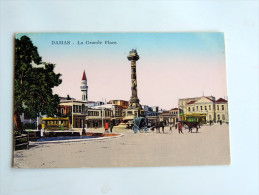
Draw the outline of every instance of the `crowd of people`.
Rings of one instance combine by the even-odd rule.
[[[166,127],[165,123],[161,122],[159,123],[154,123],[156,124],[149,129],[154,132],[155,132],[155,129],[157,133],[161,133],[160,129],[161,131],[162,129],[162,133],[165,133],[165,125]],[[174,127],[177,131],[178,129],[179,134],[183,134],[182,127],[183,129],[182,123],[179,122],[179,123],[174,124],[170,125],[169,123],[168,127],[169,125],[169,131],[170,133],[174,132],[172,131]]]
[[[167,125],[163,122],[157,122],[151,127],[150,128],[151,132],[152,130],[154,134],[155,130],[158,133],[165,133],[165,126],[168,126],[169,128],[169,132],[172,133],[173,131],[173,129],[178,130],[179,135],[180,134],[183,134],[183,126],[189,129],[189,132],[192,132],[192,128],[194,127],[196,128],[196,132],[198,132],[199,127],[200,129],[200,125],[199,123],[195,124],[187,124],[183,122],[179,122],[175,124],[167,124]],[[107,133],[111,133],[113,132],[113,128],[115,125],[113,121],[110,122],[110,123],[107,121],[105,121],[104,128],[104,132]],[[85,135],[86,133],[86,131],[84,127],[82,130],[82,135]]]

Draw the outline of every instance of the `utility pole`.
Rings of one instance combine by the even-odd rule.
[[[101,110],[102,122],[102,128],[104,128],[103,115],[103,106],[101,104],[101,108],[102,112]]]
[[[73,107],[74,109],[73,101],[72,99],[72,118],[71,125],[71,129],[73,129],[73,109],[74,111]]]

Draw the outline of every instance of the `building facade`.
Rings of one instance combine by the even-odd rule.
[[[70,118],[71,122],[71,127],[74,128],[81,128],[85,127],[86,123],[85,119],[88,114],[88,108],[87,103],[86,101],[72,100],[63,100],[60,102],[59,111],[63,116],[67,116]]]
[[[111,100],[107,102],[109,103],[107,104],[111,104],[114,105],[114,117],[116,118],[120,118],[121,120],[124,116],[124,112],[123,111],[128,108],[129,102],[124,100]]]
[[[216,117],[216,121],[229,122],[228,106],[228,101],[222,98],[218,99],[215,103]]]
[[[203,96],[201,97],[191,98],[179,99],[179,100],[178,104],[181,109],[183,113],[188,115],[195,114],[206,115],[206,121],[209,122],[209,121],[216,122],[220,122],[220,121],[228,123],[229,119],[228,118],[228,103],[226,99],[221,98],[216,101],[214,96],[209,96]]]
[[[110,122],[112,119],[114,115],[113,114],[113,105],[103,105],[88,107],[88,102],[86,101],[72,100],[62,100],[60,104],[60,112],[65,116],[69,116],[71,121],[71,127],[74,128],[84,128],[82,127],[98,128],[103,127],[106,121]]]

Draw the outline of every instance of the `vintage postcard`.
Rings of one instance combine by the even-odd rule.
[[[100,167],[188,166],[193,165],[221,165],[230,164],[229,121],[224,39],[224,33],[216,32],[206,32],[188,33],[183,33],[19,33],[15,34],[14,97],[14,120],[13,131],[14,137],[13,168],[67,168]]]

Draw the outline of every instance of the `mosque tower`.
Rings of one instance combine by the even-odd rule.
[[[87,80],[85,72],[85,69],[82,77],[81,85],[80,89],[81,87],[82,97],[83,102],[84,101],[88,101],[88,91]]]

